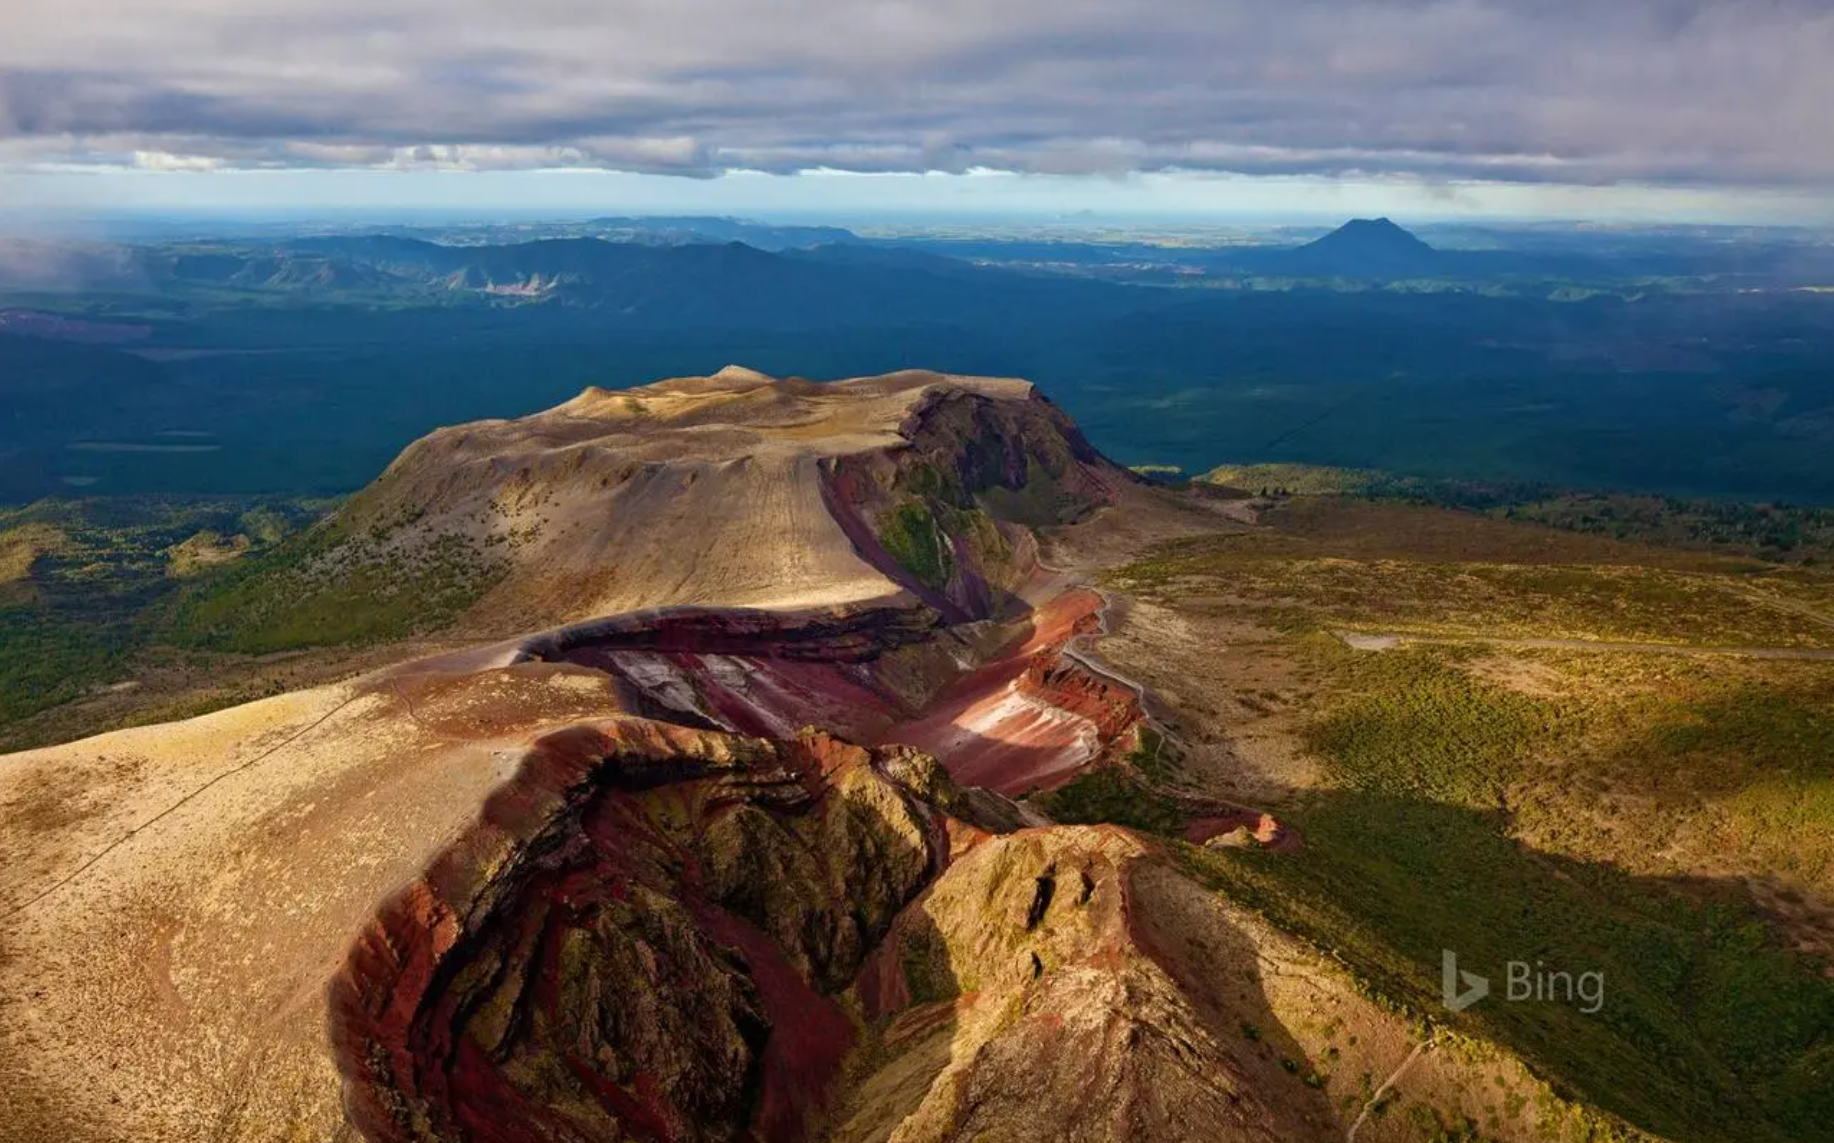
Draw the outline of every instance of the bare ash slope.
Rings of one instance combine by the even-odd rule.
[[[1021,380],[955,377],[917,371],[824,384],[778,379],[730,366],[709,378],[678,378],[622,392],[593,389],[547,412],[512,421],[487,421],[440,430],[411,446],[353,508],[358,521],[386,526],[405,521],[412,536],[465,535],[508,554],[510,575],[477,609],[498,624],[510,620],[561,621],[671,604],[788,608],[896,601],[904,588],[861,554],[828,502],[834,472],[849,460],[910,448],[907,425],[931,401],[969,396],[1004,402],[1030,401],[1033,386]]]
[[[1359,996],[1342,969],[1191,879],[1173,842],[1110,826],[1059,826],[1001,794],[1057,785],[1143,746],[1143,697],[1072,649],[1107,605],[1038,563],[1032,527],[1050,523],[1134,547],[1113,525],[1143,522],[1173,535],[1217,518],[1200,506],[1169,507],[1104,460],[1027,383],[906,373],[821,387],[730,370],[619,394],[594,391],[535,418],[446,429],[415,445],[343,513],[339,532],[412,553],[457,538],[499,549],[503,574],[462,621],[491,632],[521,620],[532,634],[203,717],[0,758],[0,1141],[372,1140],[925,1143],[977,1139],[1160,1143],[1343,1139],[1371,1100],[1357,1076],[1390,1076],[1414,1050],[1404,1019]],[[1408,1075],[1446,1109],[1517,1064],[1478,1048]],[[1496,1139],[1538,1138],[1548,1103],[1486,1123]],[[1393,1119],[1361,1128],[1366,1142],[1429,1137]]]

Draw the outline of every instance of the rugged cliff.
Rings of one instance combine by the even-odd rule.
[[[374,1140],[641,1138],[692,1140],[803,1138],[824,1106],[856,1035],[836,997],[901,909],[947,858],[940,808],[954,793],[934,760],[899,747],[868,751],[818,733],[780,742],[627,721],[555,734],[538,743],[515,781],[492,797],[482,820],[386,907],[357,944],[332,990],[332,1017],[353,1120]]]
[[[968,389],[937,387],[926,390],[899,427],[902,446],[839,456],[827,462],[828,500],[835,515],[863,555],[933,607],[956,621],[1010,612],[1018,603],[1014,596],[1036,568],[1036,544],[1031,527],[1075,522],[1110,504],[1130,477],[1094,451],[1069,419],[1034,391],[1017,400]]]

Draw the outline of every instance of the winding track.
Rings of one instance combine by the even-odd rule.
[[[1134,694],[1147,723],[1157,732],[1182,746],[1187,745],[1150,709],[1155,703],[1149,687],[1108,664],[1093,650],[1094,641],[1111,633],[1109,617],[1112,600],[1108,592],[1092,585],[1078,581],[1068,569],[1056,567],[1046,562],[1040,552],[1035,558],[1036,568],[1065,585],[1087,591],[1096,596],[1099,604],[1095,612],[1097,631],[1075,634],[1066,642],[1061,653],[1087,670],[1129,690]]]
[[[282,741],[248,759],[217,774],[144,821],[130,829],[84,861],[76,868],[37,894],[0,915],[0,921],[11,920],[64,888],[142,832],[185,806],[219,783],[270,758],[301,740],[365,695],[359,692],[351,695]]]
[[[1361,1113],[1348,1130],[1345,1143],[1354,1143],[1358,1132],[1386,1093],[1394,1087],[1421,1056],[1432,1049],[1435,1038],[1430,1034],[1426,1039],[1420,1042],[1393,1073],[1378,1087],[1364,1106]]]
[[[1096,609],[1097,631],[1074,634],[1066,644],[1062,653],[1093,673],[1118,684],[1134,692],[1143,712],[1156,731],[1183,745],[1182,741],[1151,713],[1149,705],[1153,700],[1148,686],[1104,662],[1093,649],[1094,641],[1111,633],[1109,622],[1110,596],[1103,590],[1085,585],[1081,585],[1097,597],[1100,606]]]
[[[1693,658],[1738,657],[1772,660],[1834,661],[1834,648],[1795,648],[1712,646],[1551,638],[1516,638],[1473,635],[1428,635],[1392,632],[1335,631],[1335,636],[1354,648],[1358,644],[1352,640],[1377,642],[1386,646],[1367,645],[1357,649],[1379,650],[1408,643],[1444,645],[1473,643],[1502,648],[1531,650],[1542,649],[1666,655]]]

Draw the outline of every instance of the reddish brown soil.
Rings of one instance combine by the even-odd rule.
[[[663,790],[695,820],[708,821],[740,803],[807,807],[826,788],[825,774],[865,756],[853,747],[845,758],[830,739],[784,745],[779,761],[739,773],[707,760],[705,736],[656,723],[624,723],[548,737],[487,806],[483,818],[387,907],[357,941],[330,991],[331,1016],[351,1120],[373,1141],[420,1138],[400,1109],[413,1105],[440,1136],[509,1143],[573,1137],[592,1128],[562,1101],[536,1097],[474,1028],[479,1005],[491,1005],[490,982],[474,979],[477,965],[525,975],[517,1022],[564,1028],[576,1016],[558,990],[568,932],[602,923],[601,910],[642,886],[680,900],[700,932],[718,946],[736,950],[770,1031],[761,1044],[749,1134],[765,1142],[801,1140],[853,1043],[853,1026],[833,1000],[818,993],[765,932],[703,896],[694,857],[655,824],[649,791]],[[642,1138],[678,1139],[686,1121],[656,1076],[640,1071],[631,1083],[610,1083],[590,1041],[559,1047],[559,1064],[609,1115]]]
[[[1246,808],[1238,808],[1228,812],[1188,818],[1185,823],[1182,836],[1189,842],[1200,844],[1245,827],[1261,847],[1279,851],[1290,851],[1299,848],[1302,840],[1296,830],[1279,822],[1271,813]]]
[[[1011,796],[1062,785],[1098,759],[1143,717],[1133,693],[1095,675],[1062,654],[1073,637],[1093,628],[1101,599],[1091,591],[1066,591],[1033,611],[1030,636],[1003,655],[961,678],[919,716],[886,730],[885,739],[908,743],[938,756],[958,781]]]
[[[823,726],[858,742],[911,744],[941,759],[958,781],[1010,795],[1059,786],[1105,755],[1143,716],[1133,691],[1089,670],[1063,653],[1074,638],[1095,629],[1101,599],[1091,591],[1076,589],[1061,593],[1028,613],[1024,635],[1003,652],[945,685],[922,709],[914,710],[880,677],[880,653],[931,636],[933,629],[904,608],[779,613],[672,609],[583,624],[529,640],[517,654],[596,668],[613,676],[629,710],[650,717],[768,737],[786,737],[807,726]]]

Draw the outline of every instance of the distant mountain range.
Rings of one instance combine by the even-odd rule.
[[[596,237],[558,238],[490,245],[449,244],[391,235],[302,237],[276,243],[184,243],[150,247],[14,245],[0,262],[0,288],[202,294],[225,301],[254,292],[315,295],[335,301],[389,300],[391,304],[421,305],[462,301],[507,307],[545,303],[604,311],[603,321],[654,327],[817,328],[831,325],[947,321],[996,315],[1013,309],[1073,313],[1098,303],[1106,312],[1157,302],[1151,294],[1114,285],[1022,274],[914,250],[841,243],[771,252],[741,242],[671,243],[611,241]]]
[[[1369,284],[1452,290],[1479,284],[1531,297],[1635,292],[1684,278],[1693,289],[1816,288],[1834,280],[1834,247],[1800,240],[1727,244],[1695,239],[1555,245],[1526,239],[1522,246],[1436,248],[1388,218],[1356,219],[1303,245],[1215,245],[1030,236],[863,238],[842,227],[771,224],[718,217],[607,218],[575,222],[391,228],[367,234],[232,236],[133,245],[0,239],[0,289],[154,292],[228,289],[394,296],[411,304],[432,291],[448,301],[469,293],[510,305],[553,301],[654,317],[658,312],[744,324],[747,311],[768,312],[770,324],[832,306],[851,313],[894,304],[921,321],[937,316],[932,279],[952,283],[942,310],[1018,304],[997,295],[1045,290],[1047,305],[1063,305],[1066,296],[1049,292],[1107,286],[1224,286],[1252,290],[1310,288],[1363,290]],[[1122,308],[1153,303],[1130,296]]]
[[[716,219],[651,220],[640,232],[619,230],[625,219],[601,219],[587,225],[610,234],[485,244],[441,242],[393,234],[308,237],[272,242],[183,243],[140,247],[19,246],[0,265],[0,282],[26,288],[286,290],[371,294],[472,294],[514,305],[548,301],[605,309],[647,320],[783,325],[894,313],[903,321],[928,320],[1013,306],[1072,306],[1100,297],[1108,306],[1117,303],[1116,286],[984,265],[912,247],[868,245],[840,228],[768,228]],[[1456,263],[1387,219],[1353,221],[1324,238],[1297,248],[1242,252],[1236,258],[1248,271],[1302,278],[1394,279],[1443,273]],[[734,239],[707,240],[728,232],[756,236],[765,229],[778,241],[833,239],[771,251]]]
[[[302,240],[284,249],[287,256],[378,275],[393,285],[497,297],[507,303],[549,301],[606,311],[607,320],[639,322],[651,326],[716,325],[726,328],[806,328],[848,323],[946,321],[1018,308],[1026,310],[1127,306],[1127,290],[1094,283],[1032,278],[921,253],[842,244],[773,253],[741,243],[666,245],[611,242],[595,238],[553,239],[499,246],[453,246],[396,238],[331,238]],[[265,260],[251,263],[266,273]]]
[[[1658,275],[1673,268],[1725,266],[1703,239],[1626,256],[1616,246],[1513,249],[1432,248],[1392,222],[1373,218],[1289,247],[982,240],[843,241],[771,252],[738,242],[664,244],[574,235],[484,243],[401,234],[235,237],[141,245],[0,243],[0,502],[77,489],[174,493],[350,489],[432,424],[527,412],[581,390],[707,371],[733,359],[825,379],[888,372],[918,360],[952,372],[1035,378],[1121,460],[1205,470],[1227,459],[1301,459],[1424,474],[1488,475],[1590,486],[1834,501],[1826,457],[1834,310],[1814,286],[1834,282],[1834,253],[1810,245],[1740,248],[1747,265],[1793,267],[1788,278],[1698,276],[1670,289]],[[1654,401],[1668,421],[1620,446]]]
[[[607,217],[590,220],[583,228],[592,235],[614,241],[629,241],[660,245],[739,242],[765,250],[805,249],[810,247],[860,241],[852,231],[836,226],[778,225],[726,217],[682,216],[678,217]]]

